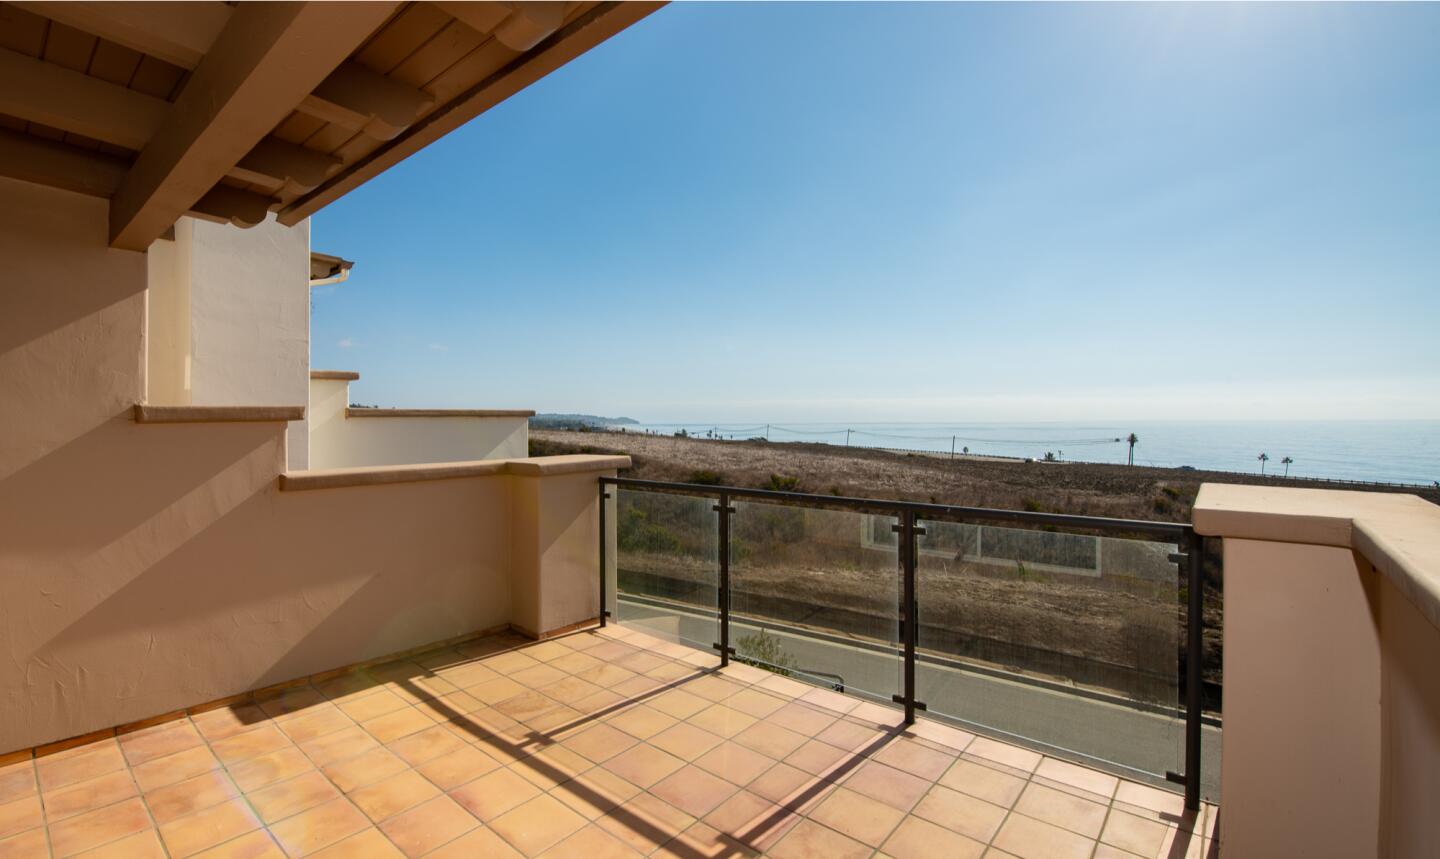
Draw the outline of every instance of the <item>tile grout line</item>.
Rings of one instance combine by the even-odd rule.
[[[160,845],[162,854],[166,857],[171,857],[171,850],[162,835],[159,825],[154,816],[144,792],[136,779],[129,758],[125,755],[124,748],[119,741],[119,733],[115,738],[119,753],[125,764],[125,772],[135,786],[136,796],[140,801],[151,824],[155,839]],[[189,719],[188,712],[184,718],[188,724]],[[205,738],[201,737],[202,743]]]
[[[30,753],[31,776],[36,790],[36,797],[41,809],[42,823],[48,856],[55,859],[55,853],[47,809],[42,788],[39,777],[38,759],[31,748]]]

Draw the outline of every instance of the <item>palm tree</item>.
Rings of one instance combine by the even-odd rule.
[[[1261,463],[1260,470],[1261,475],[1264,475],[1265,464],[1269,459],[1268,454],[1261,452],[1256,459]]]
[[[1139,440],[1137,435],[1133,432],[1129,434],[1126,440],[1129,445],[1129,452],[1128,465],[1133,466],[1133,454],[1135,445],[1137,444]]]
[[[1287,456],[1280,460],[1285,467],[1284,476],[1288,478],[1288,468],[1294,461],[1291,457]]]

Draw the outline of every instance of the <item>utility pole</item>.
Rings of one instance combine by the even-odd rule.
[[[956,437],[952,435],[952,444],[950,453],[950,457],[953,461],[955,454],[955,449]]]
[[[852,430],[847,428],[846,432],[847,434],[846,447],[850,447],[850,439]]]
[[[765,437],[768,442],[769,440],[770,430],[770,426],[771,425],[767,424],[765,430]]]

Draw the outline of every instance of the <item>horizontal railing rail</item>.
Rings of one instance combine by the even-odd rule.
[[[917,565],[921,552],[917,540],[926,533],[925,523],[1002,524],[1048,530],[1063,528],[1090,532],[1096,536],[1127,538],[1157,538],[1176,544],[1180,550],[1167,558],[1178,566],[1186,594],[1185,672],[1182,684],[1185,709],[1184,773],[1165,772],[1167,779],[1184,785],[1186,807],[1198,809],[1201,777],[1203,594],[1199,540],[1190,524],[975,507],[616,477],[601,477],[600,482],[600,622],[603,626],[611,615],[608,597],[606,503],[613,488],[714,500],[718,575],[714,608],[718,621],[716,649],[723,667],[738,656],[731,642],[731,519],[735,513],[734,500],[743,499],[793,507],[841,510],[894,516],[895,548],[901,575],[894,653],[901,659],[903,691],[891,699],[903,707],[906,724],[914,723],[917,710],[926,710],[926,704],[916,699],[916,663],[934,661],[934,657],[918,651]]]
[[[866,498],[628,478],[602,477],[601,484],[665,493],[703,497],[749,498],[806,506],[816,506],[872,512],[881,511],[896,513],[911,512],[921,518],[950,518],[1042,526],[1047,525],[1086,529],[1115,534],[1135,534],[1182,539],[1194,532],[1190,524],[974,507],[896,500]]]

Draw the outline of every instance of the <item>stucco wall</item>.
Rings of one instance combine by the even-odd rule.
[[[271,220],[247,230],[182,217],[175,227],[173,239],[156,241],[149,250],[148,287],[147,402],[159,405],[304,405],[308,396],[309,356],[309,221],[288,229]],[[289,429],[289,466],[298,470],[308,467],[308,434],[303,420]]]
[[[376,465],[389,465],[522,458],[528,456],[528,419],[521,417],[346,417],[345,409],[349,402],[347,381],[315,379],[310,382],[308,418],[310,428],[309,468],[320,469]]]
[[[194,220],[191,256],[191,403],[198,405],[305,405],[308,398],[309,364],[309,220],[287,229],[271,219],[246,230]],[[308,435],[304,421],[292,423],[289,433],[290,468],[307,468]]]
[[[286,468],[284,423],[135,424],[130,409],[144,395],[146,255],[107,249],[107,210],[102,201],[0,179],[0,460],[0,753],[64,738],[509,622],[510,482],[506,476],[281,493],[276,476]]]
[[[1440,792],[1440,632],[1387,577],[1375,575],[1379,582],[1376,611],[1381,627],[1382,674],[1382,781],[1380,857],[1440,857],[1440,816],[1435,813]]]
[[[174,239],[155,242],[147,253],[148,296],[147,300],[146,383],[145,401],[157,405],[190,405],[191,316],[190,293],[193,220],[183,217],[174,227]]]
[[[1440,816],[1433,814],[1440,783],[1440,635],[1435,612],[1435,547],[1440,539],[1440,510],[1416,497],[1371,493],[1205,484],[1194,506],[1197,533],[1225,538],[1225,710],[1219,838],[1224,855],[1405,859],[1440,856]]]
[[[1225,538],[1224,542],[1225,596],[1224,637],[1225,717],[1221,767],[1221,851],[1234,856],[1298,856],[1341,859],[1375,856],[1380,815],[1381,673],[1380,635],[1370,611],[1376,582],[1373,571],[1361,570],[1349,549]]]

